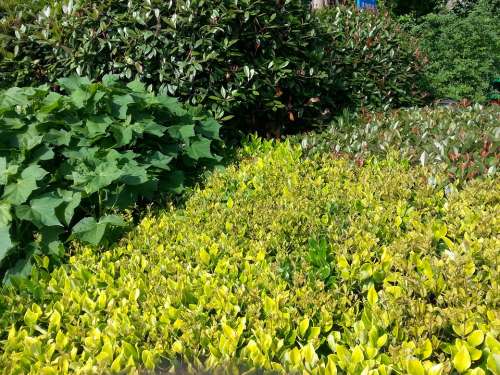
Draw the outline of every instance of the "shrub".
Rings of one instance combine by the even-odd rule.
[[[325,30],[324,44],[326,48],[323,59],[331,69],[328,76],[332,79],[323,81],[323,88],[332,93],[321,95],[326,101],[330,97],[338,107],[350,107],[356,109],[363,107],[377,108],[407,106],[421,103],[424,96],[423,87],[423,62],[417,48],[417,43],[389,17],[366,11],[359,11],[344,7],[331,7],[318,12],[321,23]]]
[[[305,0],[291,0],[275,2],[264,0],[198,1],[185,1],[167,2],[158,0],[125,2],[114,0],[99,3],[83,0],[63,9],[60,2],[54,2],[53,7],[42,12],[34,22],[20,25],[15,30],[19,35],[6,46],[13,54],[1,64],[3,73],[0,77],[5,83],[28,84],[35,82],[48,82],[72,72],[98,78],[108,73],[114,73],[125,79],[139,78],[156,90],[178,97],[192,104],[205,104],[219,120],[227,115],[237,115],[240,121],[263,113],[274,118],[273,113],[302,112],[308,99],[316,95],[320,74],[315,56],[315,25]]]
[[[174,98],[147,93],[141,83],[133,82],[125,87],[113,76],[106,76],[102,83],[93,83],[84,78],[65,78],[58,81],[61,93],[53,92],[46,86],[31,88],[12,88],[0,93],[0,263],[3,270],[17,261],[16,270],[29,267],[31,255],[40,253],[60,257],[63,252],[62,242],[70,236],[97,245],[108,237],[109,227],[126,225],[121,218],[115,215],[116,211],[138,206],[153,199],[157,200],[168,191],[175,192],[182,190],[184,176],[196,172],[218,159],[211,151],[211,141],[218,139],[218,123],[178,104]]]
[[[415,27],[414,34],[420,37],[422,52],[427,55],[429,62],[426,72],[426,79],[434,95],[441,98],[461,99],[467,98],[480,102],[485,101],[489,86],[491,80],[500,76],[500,36],[498,35],[499,3],[494,1],[480,0],[465,16],[452,12],[448,12],[440,14],[431,14],[424,18],[422,23]]]
[[[274,125],[280,126],[304,117],[315,116],[327,106],[332,111],[343,105],[380,105],[385,100],[392,100],[394,105],[413,103],[414,88],[420,67],[414,55],[415,49],[388,19],[344,9],[325,13],[322,26],[318,17],[311,14],[307,0],[270,1],[266,0],[194,1],[167,2],[158,0],[125,2],[116,0],[101,2],[82,0],[71,7],[58,1],[42,11],[33,22],[17,22],[5,44],[6,57],[0,64],[0,81],[5,85],[23,85],[52,81],[71,72],[97,78],[109,73],[116,73],[123,79],[139,78],[152,90],[178,97],[192,104],[204,104],[217,119],[226,121],[236,116],[233,126],[245,130]]]
[[[343,160],[325,155],[303,160],[298,147],[257,143],[245,146],[250,158],[212,177],[205,189],[196,191],[183,210],[168,209],[163,215],[145,218],[137,230],[119,245],[99,254],[88,248],[78,252],[69,263],[49,274],[41,267],[32,278],[0,293],[0,341],[0,365],[6,373],[114,372],[158,365],[170,366],[178,360],[200,368],[214,369],[232,362],[242,366],[290,373],[308,371],[316,374],[369,373],[441,374],[471,369],[475,373],[498,372],[498,304],[499,193],[498,180],[476,180],[460,191],[427,184],[425,168],[410,169],[407,163],[394,160],[370,160],[360,169]]]
[[[496,175],[500,158],[500,140],[499,128],[500,110],[498,106],[486,107],[477,105],[470,108],[430,108],[399,110],[388,113],[370,113],[367,119],[353,118],[341,118],[322,133],[317,134],[313,133],[295,138],[303,144],[307,153],[329,152],[350,154],[356,161],[361,162],[371,155],[384,155],[392,149],[399,149],[402,156],[414,164],[430,164],[433,169],[446,171],[451,179],[465,180],[481,175]]]

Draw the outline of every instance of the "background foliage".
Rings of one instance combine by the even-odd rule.
[[[500,76],[500,38],[498,31],[500,24],[500,1],[480,0],[466,13],[445,12],[426,16],[422,21],[414,27],[413,33],[420,38],[422,51],[428,57],[428,68],[426,72],[426,79],[434,96],[441,98],[445,97],[455,99],[469,98],[479,102],[484,101],[489,89],[490,81]]]
[[[370,159],[362,168],[327,154],[304,159],[298,147],[253,141],[242,151],[249,158],[210,179],[206,187],[194,193],[184,210],[171,209],[159,216],[145,218],[137,230],[119,245],[97,255],[92,249],[79,250],[69,263],[49,274],[41,267],[31,280],[17,284],[18,289],[5,288],[0,295],[0,366],[5,373],[62,374],[69,372],[97,372],[170,365],[183,361],[199,368],[212,369],[230,364],[285,373],[308,371],[314,374],[404,373],[409,375],[464,373],[469,370],[474,374],[498,373],[498,358],[500,354],[498,305],[499,187],[497,179],[476,180],[458,193],[452,186],[445,190],[445,176],[438,176],[435,186],[427,184],[428,171],[391,158],[379,161]]]
[[[126,86],[120,84],[115,76],[106,76],[102,83],[94,83],[84,78],[73,77],[58,80],[59,93],[50,90],[48,86],[29,88],[12,88],[0,93],[0,265],[3,270],[14,265],[14,273],[28,270],[32,254],[41,254],[59,258],[64,254],[63,241],[74,238],[96,245],[109,238],[110,227],[124,226],[125,222],[116,213],[127,208],[138,207],[151,200],[162,202],[166,192],[181,192],[185,178],[218,160],[212,151],[211,143],[218,139],[219,123],[177,103],[174,98],[147,93],[143,85],[136,81]]]

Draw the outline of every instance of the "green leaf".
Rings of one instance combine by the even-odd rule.
[[[56,211],[57,215],[62,221],[66,226],[69,226],[74,215],[75,209],[80,206],[82,196],[80,192],[75,192],[62,190],[58,190],[58,194],[60,195],[64,202],[64,204],[59,207]]]
[[[66,91],[70,93],[74,91],[79,90],[81,87],[90,85],[91,81],[86,77],[82,77],[74,75],[66,78],[61,78],[57,80],[57,82],[61,88],[65,89]]]
[[[189,143],[190,138],[194,137],[195,136],[194,125],[178,125],[174,126],[170,126],[167,131],[168,133],[173,139],[182,141],[187,144]]]
[[[453,359],[453,364],[455,369],[460,373],[462,373],[469,369],[471,365],[471,359],[468,351],[465,345],[462,345],[462,346],[455,355]]]
[[[9,226],[0,224],[0,265],[2,261],[7,256],[9,252],[13,247],[14,246],[11,240],[10,234],[9,232],[10,228]]]
[[[76,224],[73,228],[72,238],[76,238],[84,242],[94,245],[98,245],[102,240],[107,230],[108,226],[124,226],[126,225],[122,218],[116,215],[109,215],[105,216],[98,222],[92,217],[88,217],[81,220]]]
[[[157,168],[164,170],[170,170],[169,163],[173,160],[173,156],[166,155],[158,151],[155,151],[151,156],[148,161],[151,165]]]
[[[192,142],[190,146],[187,148],[186,152],[189,157],[195,160],[200,160],[198,159],[205,158],[212,159],[213,157],[210,147],[211,143],[210,139],[198,137],[198,140]]]
[[[200,133],[204,136],[210,139],[220,139],[219,136],[219,131],[221,127],[221,126],[216,120],[212,118],[208,118],[208,119],[201,121]]]
[[[128,106],[136,101],[134,99],[131,95],[127,94],[124,94],[126,95],[113,95],[112,98],[112,107],[113,115],[121,119],[126,119],[127,116]]]
[[[178,171],[174,171],[168,174],[160,180],[159,187],[160,191],[165,191],[174,193],[179,194],[185,189],[183,184],[184,180],[184,173],[178,169]]]
[[[165,133],[167,131],[167,127],[164,126],[159,124],[152,120],[145,120],[147,121],[143,121],[139,124],[144,127],[143,128],[144,133],[146,133],[154,135],[158,137],[162,137]]]
[[[39,198],[31,200],[30,205],[34,215],[37,219],[41,223],[46,226],[62,226],[56,214],[56,208],[60,206],[64,201],[62,199],[51,194]]]
[[[36,164],[33,164],[28,167],[22,171],[21,176],[23,179],[32,178],[38,181],[44,178],[48,173],[47,171]]]
[[[27,201],[32,192],[37,189],[36,179],[32,177],[26,178],[20,178],[14,183],[12,183],[6,186],[3,197],[4,200],[14,205],[18,205],[22,204]]]
[[[133,81],[128,83],[126,86],[133,91],[139,93],[144,93],[146,92],[146,88],[145,84],[136,79],[136,80]]]
[[[177,99],[170,97],[162,95],[160,95],[156,97],[157,102],[163,107],[169,111],[169,112],[175,116],[181,117],[187,114],[187,112],[183,107],[182,105],[178,103]]]
[[[11,209],[11,205],[7,203],[3,202],[0,202],[0,225],[7,225],[11,222],[12,218]]]
[[[86,128],[88,131],[88,137],[94,138],[97,136],[106,134],[107,127],[114,121],[108,116],[104,115],[97,115],[95,116],[91,116],[86,122]]]

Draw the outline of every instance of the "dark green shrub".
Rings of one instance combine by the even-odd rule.
[[[445,4],[448,0],[379,0],[379,8],[385,10],[389,10],[393,15],[398,16],[402,16],[406,15],[411,14],[417,17],[421,17],[434,11],[440,10]]]
[[[398,149],[402,156],[414,164],[432,165],[433,169],[446,171],[451,179],[466,180],[477,176],[496,175],[500,159],[500,108],[496,106],[484,107],[478,105],[467,109],[453,108],[431,108],[400,110],[389,113],[370,113],[367,119],[354,118],[340,119],[322,133],[298,137],[307,153],[333,153],[348,154],[360,162],[373,155],[384,155],[392,149]]]
[[[4,288],[0,294],[0,367],[4,374],[138,373],[162,364],[166,369],[181,361],[213,373],[224,373],[226,364],[234,362],[255,370],[243,373],[311,374],[316,375],[353,374],[390,375],[499,374],[498,305],[500,208],[498,179],[476,180],[461,191],[445,194],[444,185],[429,186],[425,168],[409,168],[407,163],[392,159],[368,161],[362,168],[325,154],[304,160],[298,147],[257,143],[246,147],[250,158],[214,176],[188,200],[185,211],[171,209],[156,217],[149,217],[119,245],[98,254],[90,249],[80,250],[68,263],[49,274],[41,267],[30,281],[19,284],[17,290]]]
[[[426,71],[426,79],[435,97],[458,99],[467,98],[480,102],[484,101],[487,94],[490,81],[500,75],[500,36],[498,32],[500,25],[500,10],[498,1],[479,0],[466,15],[449,12],[427,15],[414,30],[414,34],[420,38],[422,52],[428,57],[428,67]]]
[[[389,17],[371,12],[342,7],[331,7],[318,12],[321,23],[325,31],[324,39],[325,53],[323,59],[330,70],[327,75],[331,79],[323,81],[324,101],[330,99],[339,107],[349,107],[357,109],[361,107],[382,108],[414,105],[421,102],[423,98],[422,86],[424,86],[422,72],[423,62],[417,48],[417,42],[400,29],[399,25]]]
[[[107,239],[109,227],[126,225],[122,218],[113,214],[126,208],[137,207],[153,199],[157,201],[168,192],[181,192],[185,174],[196,172],[218,159],[211,151],[211,143],[218,138],[219,123],[184,108],[173,98],[147,93],[141,83],[133,82],[126,87],[117,82],[116,76],[105,76],[103,83],[91,83],[88,79],[74,77],[58,80],[61,93],[52,92],[47,86],[28,88],[12,88],[0,93],[0,271],[16,263],[16,270],[27,268],[32,254],[43,254],[59,257],[64,253],[63,243],[69,236],[96,245]]]
[[[384,17],[342,9],[325,13],[319,18],[311,14],[307,0],[256,0],[128,1],[108,0],[104,2],[82,0],[69,7],[56,2],[42,12],[31,22],[16,24],[5,44],[8,55],[0,64],[0,80],[5,85],[50,82],[71,72],[96,78],[114,72],[124,79],[140,78],[150,89],[178,97],[192,104],[203,104],[218,119],[228,120],[236,115],[233,124],[241,129],[285,124],[309,115],[315,116],[326,108],[333,112],[342,106],[378,106],[387,104],[398,105],[418,102],[419,66],[414,47],[392,22]]]
[[[157,91],[178,97],[192,104],[205,104],[219,120],[227,114],[238,116],[239,121],[256,118],[274,118],[276,112],[284,119],[289,111],[296,115],[304,111],[309,98],[317,96],[320,74],[315,56],[315,20],[311,17],[306,0],[288,0],[284,1],[252,0],[209,1],[201,0],[168,2],[160,0],[127,2],[115,0],[101,1],[76,1],[74,7],[63,9],[59,2],[50,11],[42,12],[34,22],[20,25],[14,30],[18,35],[5,47],[13,53],[1,63],[0,79],[6,84],[30,84],[36,82],[48,82],[72,72],[96,78],[112,72],[124,79],[138,78]]]

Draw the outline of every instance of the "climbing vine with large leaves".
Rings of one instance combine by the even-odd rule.
[[[168,192],[175,193],[182,191],[185,179],[221,160],[213,152],[213,142],[219,139],[219,125],[215,120],[177,102],[175,98],[155,95],[146,91],[141,83],[134,81],[126,86],[120,83],[115,76],[106,76],[102,82],[93,82],[85,78],[61,78],[54,87],[44,86],[25,88],[14,87],[0,93],[0,271],[10,268],[10,272],[26,272],[30,267],[32,256],[39,254],[60,258],[64,252],[64,241],[75,238],[87,243],[97,245],[107,241],[113,230],[126,225],[119,213],[126,208],[137,207]]]

